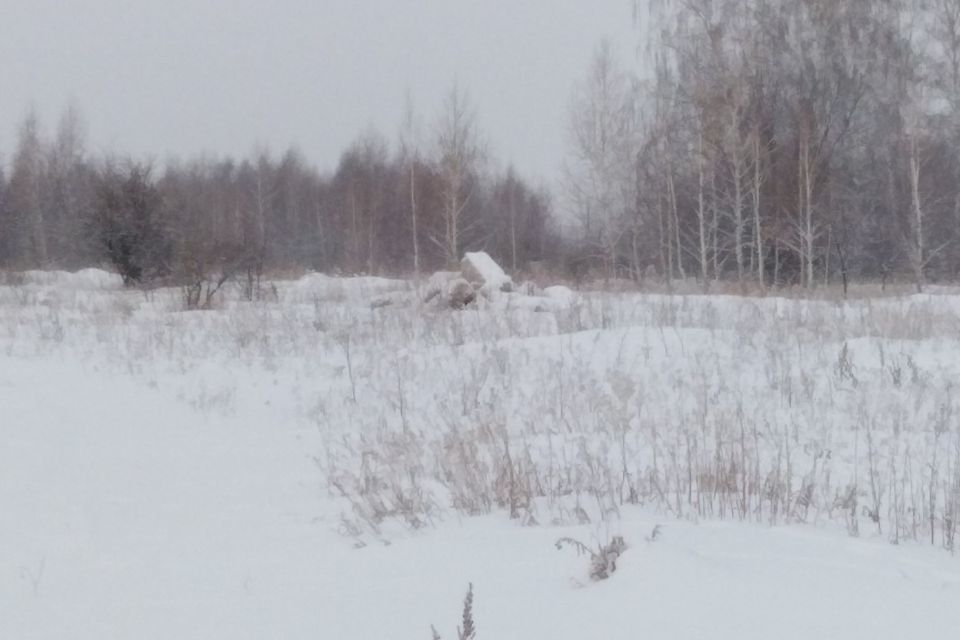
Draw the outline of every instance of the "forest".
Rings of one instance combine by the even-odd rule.
[[[113,266],[129,284],[159,282],[211,289],[239,277],[251,284],[263,274],[307,269],[336,274],[415,275],[455,264],[464,251],[485,250],[513,274],[547,269],[563,277],[665,282],[694,279],[705,291],[718,280],[753,289],[867,281],[904,281],[921,288],[928,282],[954,281],[960,269],[960,4],[952,0],[875,0],[867,3],[820,0],[655,0],[635,6],[637,51],[621,52],[606,41],[599,43],[570,96],[565,158],[558,158],[559,178],[548,184],[532,182],[510,166],[503,168],[487,144],[468,89],[454,84],[429,118],[421,118],[410,101],[399,109],[397,130],[389,136],[373,130],[359,134],[332,171],[317,169],[296,148],[277,154],[261,149],[244,158],[203,156],[163,162],[88,152],[81,108],[69,106],[49,132],[31,110],[23,119],[0,176],[0,267],[15,269]],[[534,106],[520,118],[537,118]]]

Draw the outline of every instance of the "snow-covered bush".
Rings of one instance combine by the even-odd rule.
[[[473,584],[470,583],[465,597],[461,615],[461,624],[457,629],[457,640],[476,640],[477,636],[476,631],[476,627],[473,616]],[[438,632],[435,627],[431,626],[432,636],[433,640],[441,640],[442,636]]]
[[[599,544],[596,550],[592,549],[578,540],[568,537],[560,538],[555,544],[558,550],[564,547],[572,547],[580,554],[590,556],[590,566],[589,577],[595,581],[604,580],[610,577],[617,569],[617,560],[627,548],[627,546],[622,536],[614,536],[607,544]]]

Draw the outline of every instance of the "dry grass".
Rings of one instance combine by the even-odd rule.
[[[732,518],[772,524],[787,522],[834,523],[854,535],[882,535],[892,542],[921,541],[954,550],[960,505],[960,436],[953,399],[959,358],[960,304],[953,296],[866,297],[846,302],[823,298],[747,297],[591,292],[570,308],[538,313],[522,306],[482,307],[457,313],[420,306],[406,282],[355,281],[304,289],[300,282],[277,282],[277,301],[242,302],[239,290],[227,290],[219,310],[181,313],[177,291],[77,290],[15,278],[0,286],[0,352],[10,357],[71,358],[130,374],[158,387],[169,387],[198,410],[233,415],[271,379],[282,406],[298,408],[295,420],[320,434],[316,462],[331,496],[342,504],[341,532],[358,540],[389,536],[392,527],[424,528],[453,510],[470,516],[500,510],[524,525],[573,522],[614,523],[622,509],[641,504],[681,518]],[[392,296],[393,305],[371,309],[372,294]]]

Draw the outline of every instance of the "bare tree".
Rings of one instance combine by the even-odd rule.
[[[411,96],[408,91],[406,98],[400,136],[400,149],[402,161],[406,168],[406,175],[408,176],[407,187],[409,194],[413,268],[415,280],[419,283],[420,275],[420,262],[417,191],[417,167],[420,157],[419,127]]]
[[[442,233],[433,237],[434,241],[442,250],[448,266],[454,267],[459,263],[461,243],[468,228],[464,221],[465,211],[473,195],[475,174],[483,155],[476,128],[475,115],[467,94],[458,84],[454,84],[445,100],[444,107],[436,125],[436,161],[441,182],[441,216],[443,223]]]
[[[14,225],[13,232],[17,258],[21,263],[34,266],[46,266],[48,257],[47,248],[47,231],[45,226],[42,202],[44,165],[43,149],[36,112],[31,110],[20,125],[18,136],[18,144],[13,158],[8,197]]]
[[[565,187],[570,205],[581,226],[582,237],[601,251],[607,276],[616,276],[622,241],[633,224],[633,209],[635,202],[635,160],[638,148],[636,81],[617,64],[610,41],[604,40],[596,47],[588,75],[575,91],[570,108],[570,149],[565,174]]]
[[[53,260],[69,265],[77,265],[90,256],[84,240],[84,224],[89,215],[92,198],[89,172],[85,162],[85,125],[76,105],[70,105],[63,113],[58,123],[55,138],[45,153],[44,222],[47,228],[48,248]]]
[[[763,170],[763,146],[761,142],[761,130],[757,125],[754,129],[752,140],[753,156],[753,175],[752,190],[755,250],[757,273],[757,280],[762,290],[765,286],[765,264],[766,258],[764,242],[764,231],[762,223],[762,193],[765,177]]]
[[[935,81],[950,101],[955,112],[960,108],[960,3],[953,0],[932,0],[930,4],[932,14],[928,20],[926,33],[935,48],[932,54],[932,64]]]

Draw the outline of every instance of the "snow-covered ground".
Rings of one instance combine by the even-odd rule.
[[[419,304],[410,283],[373,278],[337,279],[316,275],[266,286],[261,301],[244,302],[231,290],[216,311],[183,312],[178,291],[125,291],[109,273],[9,274],[0,287],[0,639],[203,638],[430,638],[433,624],[443,638],[455,638],[468,582],[474,587],[477,638],[870,638],[901,638],[918,631],[949,638],[960,632],[960,562],[953,553],[960,494],[960,421],[953,399],[960,369],[960,297],[951,292],[840,302],[784,299],[522,291],[480,300],[478,308],[457,312]],[[590,581],[590,558],[554,544],[566,536],[596,548],[615,536],[628,544],[609,580]]]

